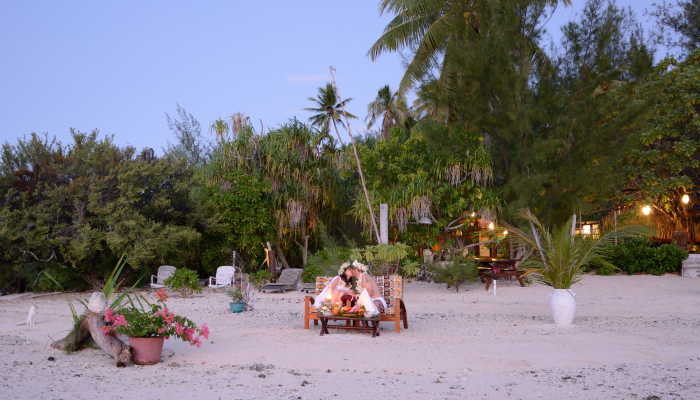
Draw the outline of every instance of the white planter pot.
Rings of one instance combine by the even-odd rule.
[[[576,309],[576,301],[575,294],[566,289],[554,289],[550,296],[550,308],[553,319],[556,325],[564,326],[571,325],[574,321]]]

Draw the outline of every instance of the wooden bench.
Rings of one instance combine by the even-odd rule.
[[[400,275],[374,277],[387,304],[387,306],[380,315],[380,321],[389,321],[395,323],[395,331],[399,333],[402,319],[403,321],[404,329],[408,329],[406,308],[402,299],[403,289],[403,281]],[[321,293],[334,277],[318,277],[316,280],[316,290],[314,296],[305,296],[304,321],[304,329],[309,329],[309,321],[313,319],[314,325],[318,325],[318,316],[315,308],[312,303],[315,296]]]

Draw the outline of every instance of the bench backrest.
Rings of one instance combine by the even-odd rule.
[[[378,286],[387,304],[387,308],[385,308],[384,313],[386,315],[391,315],[395,314],[395,306],[397,302],[397,299],[402,299],[403,291],[403,281],[401,275],[392,275],[388,276],[379,276],[375,277]],[[320,294],[334,277],[317,277],[316,282],[316,295]]]

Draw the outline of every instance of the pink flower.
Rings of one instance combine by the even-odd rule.
[[[205,337],[205,339],[209,339],[209,328],[205,325],[207,324],[203,324],[200,330],[201,335]]]
[[[175,327],[176,334],[178,335],[182,335],[183,331],[184,331],[184,327],[178,322]]]

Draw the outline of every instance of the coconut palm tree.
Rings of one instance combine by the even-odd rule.
[[[479,33],[479,29],[481,10],[484,0],[462,0],[444,1],[422,0],[409,1],[403,0],[381,0],[379,6],[380,14],[391,13],[397,15],[385,28],[382,35],[369,50],[367,54],[373,62],[383,53],[400,51],[406,48],[415,48],[415,53],[406,70],[399,86],[399,92],[404,95],[426,75],[434,67],[439,67],[441,87],[444,80],[458,72],[451,62],[453,56],[471,36]],[[571,0],[544,0],[544,5],[556,5],[560,2],[566,5],[572,5]]]
[[[340,103],[338,99],[331,83],[327,83],[325,87],[318,87],[318,94],[316,98],[310,97],[307,99],[315,103],[316,108],[304,108],[304,110],[317,113],[308,119],[310,123],[314,126],[326,132],[329,137],[330,127],[330,123],[332,122],[341,145],[344,144],[339,134],[336,123],[340,123],[343,128],[346,128],[338,112],[342,107],[353,99],[349,98]],[[348,118],[358,119],[352,114],[346,113]]]
[[[403,125],[410,113],[406,105],[405,97],[397,93],[391,91],[388,84],[379,89],[377,96],[368,106],[368,114],[365,120],[369,120],[367,127],[371,128],[379,118],[382,118],[382,125],[380,130],[384,138],[388,139],[390,135],[390,129],[396,126]]]

